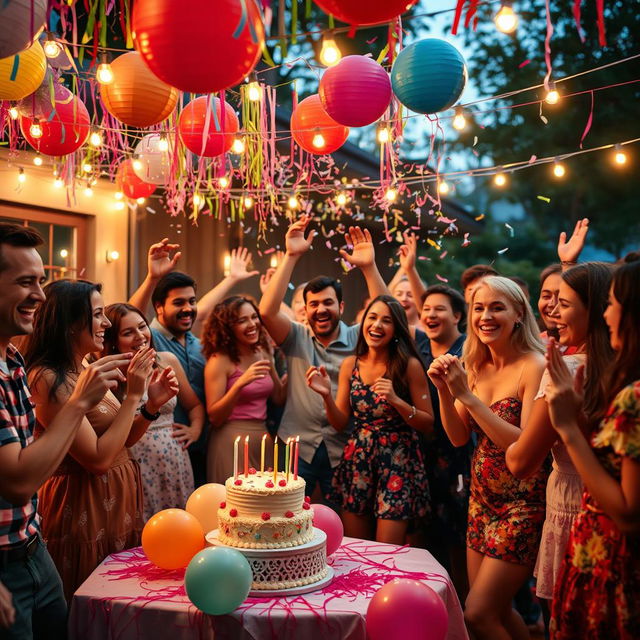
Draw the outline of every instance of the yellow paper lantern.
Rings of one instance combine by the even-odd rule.
[[[101,86],[101,94],[106,110],[121,122],[134,127],[144,128],[159,123],[170,115],[176,106],[179,94],[178,90],[166,84],[157,78],[149,69],[138,52],[129,52],[111,61],[111,67],[114,77],[113,82]]]
[[[16,101],[22,99],[36,91],[43,81],[47,67],[46,58],[42,46],[36,40],[31,46],[15,55],[0,60],[0,100],[9,100]]]

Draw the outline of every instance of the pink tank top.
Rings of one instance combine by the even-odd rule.
[[[266,419],[267,407],[267,400],[273,391],[274,385],[271,375],[264,378],[259,379],[252,382],[244,387],[239,394],[237,402],[228,419],[229,421],[234,420],[256,420],[263,421]],[[226,390],[228,391],[243,373],[238,367],[228,378]]]

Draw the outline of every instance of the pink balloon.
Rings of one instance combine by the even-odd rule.
[[[339,516],[334,510],[327,506],[320,504],[312,504],[313,514],[313,525],[326,533],[327,537],[327,541],[326,548],[328,556],[337,550],[341,544],[344,534],[344,530],[342,522]]]
[[[433,589],[421,582],[409,579],[394,579],[383,586],[375,593],[369,604],[366,617],[367,634],[370,640],[439,640],[443,640],[447,632],[448,615],[444,602]]]
[[[342,125],[359,127],[373,123],[380,118],[388,107],[392,96],[391,82],[388,74],[383,67],[371,58],[359,55],[351,55],[345,57],[336,65],[327,69],[321,79],[318,92],[323,106],[331,118]]]

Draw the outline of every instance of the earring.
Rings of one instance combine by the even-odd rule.
[[[520,321],[516,321],[514,324],[514,329],[519,329],[522,325]]]

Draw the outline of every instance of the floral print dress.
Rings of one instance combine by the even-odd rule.
[[[552,608],[551,635],[554,640],[606,640],[613,638],[620,640],[637,640],[640,636],[640,537],[623,534],[610,517],[604,513],[593,497],[585,489],[581,510],[575,519],[563,564],[557,579]],[[607,472],[619,482],[623,459],[627,457],[638,463],[640,459],[640,380],[619,391],[614,399],[598,430],[594,433],[591,442],[595,454]]]
[[[350,400],[354,428],[344,449],[342,459],[335,471],[328,499],[350,512],[361,515],[372,514],[379,519],[407,520],[425,516],[429,509],[429,488],[418,433],[406,423],[400,415],[387,401],[376,394],[361,380],[357,360],[351,376]]]
[[[478,442],[473,455],[467,536],[467,546],[484,555],[520,565],[534,565],[538,550],[542,527],[545,517],[545,493],[548,469],[546,464],[534,475],[524,480],[517,480],[506,467],[505,451],[495,445],[478,425],[471,419],[471,426],[478,436]],[[505,421],[519,427],[522,404],[518,398],[511,397],[494,402],[489,408]]]

